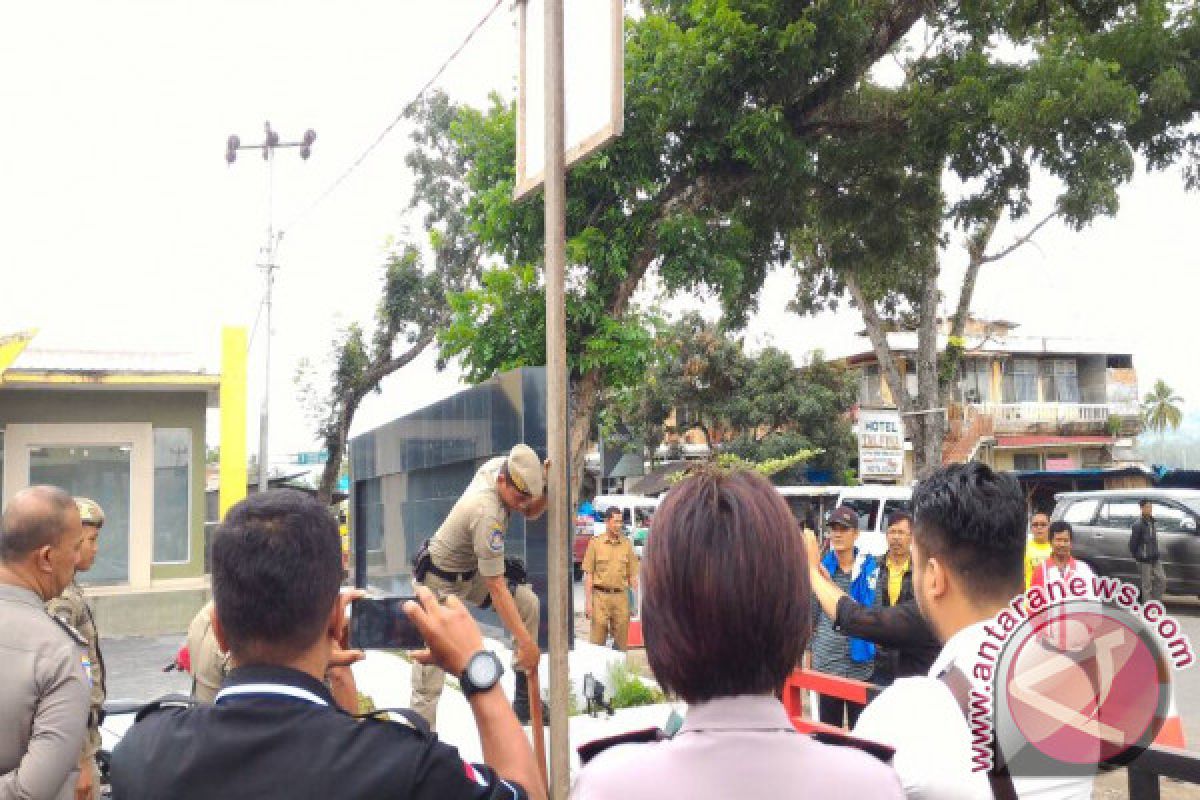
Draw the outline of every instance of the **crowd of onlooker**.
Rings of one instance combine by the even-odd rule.
[[[985,623],[1033,580],[1047,580],[1048,570],[1072,569],[1069,526],[1034,523],[1035,545],[1027,545],[1027,503],[1014,479],[977,463],[936,470],[915,487],[912,510],[888,519],[887,553],[877,559],[856,548],[858,516],[843,506],[830,515],[828,549],[798,523],[772,484],[756,473],[715,468],[699,471],[672,489],[658,510],[639,571],[643,628],[648,662],[663,691],[688,705],[682,727],[669,738],[657,730],[631,734],[588,748],[571,790],[577,798],[975,797],[1090,797],[1090,782],[1036,780],[1009,775],[1000,761],[991,772],[973,772],[967,716],[959,688],[981,683],[969,671]],[[232,508],[212,540],[213,606],[201,618],[230,668],[212,702],[147,708],[113,754],[111,781],[116,798],[287,797],[545,797],[547,791],[526,735],[502,690],[477,657],[484,649],[479,627],[457,598],[441,602],[426,588],[405,609],[429,645],[413,657],[461,678],[481,738],[483,762],[468,765],[413,714],[361,717],[352,664],[363,655],[346,648],[346,605],[359,594],[342,590],[341,551],[336,523],[324,507],[299,493],[277,490],[251,496]],[[72,585],[84,543],[86,511],[59,489],[35,487],[17,494],[4,510],[0,549],[0,671],[0,719],[8,732],[0,746],[0,797],[94,797],[94,780],[82,778],[93,715],[86,638],[42,609]],[[797,733],[778,695],[789,674],[804,662],[817,670],[885,687],[867,706],[822,698],[813,711],[823,723],[847,729],[850,735],[814,737]]]

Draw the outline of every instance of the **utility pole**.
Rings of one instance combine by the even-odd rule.
[[[552,464],[549,472],[548,543],[548,604],[550,700],[550,800],[566,800],[569,791],[568,686],[568,614],[570,579],[567,571],[568,485],[566,335],[564,295],[566,249],[565,220],[564,0],[546,0],[544,17],[545,55],[545,154],[544,195],[546,292],[547,422],[548,453]]]
[[[260,492],[267,490],[269,483],[269,398],[271,355],[273,295],[274,274],[278,267],[275,261],[275,252],[283,232],[276,232],[273,226],[273,167],[275,150],[279,148],[299,147],[302,160],[309,159],[316,134],[312,129],[306,131],[300,142],[281,142],[279,134],[273,131],[268,120],[264,125],[265,135],[262,145],[243,145],[237,135],[232,135],[227,139],[226,162],[231,165],[235,162],[238,150],[261,150],[263,159],[267,162],[268,225],[266,243],[262,250],[263,262],[258,265],[265,273],[265,291],[264,300],[266,321],[263,390],[260,414],[260,438],[258,460],[258,486]]]

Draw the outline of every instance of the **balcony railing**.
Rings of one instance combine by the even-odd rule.
[[[975,410],[992,418],[995,433],[1073,432],[1080,433],[1087,432],[1102,433],[1106,431],[1111,408],[1106,404],[1058,403],[1029,402],[1025,403],[996,403],[972,404]]]

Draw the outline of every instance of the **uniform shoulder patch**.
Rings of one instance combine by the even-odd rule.
[[[82,647],[87,647],[88,641],[84,635],[60,616],[54,615],[50,615],[53,620],[59,625],[75,643]]]
[[[503,551],[504,545],[505,528],[498,522],[493,524],[488,535],[488,545],[491,550],[498,553]]]
[[[577,751],[580,757],[581,764],[585,765],[601,753],[615,746],[626,744],[642,744],[663,741],[669,737],[660,729],[656,727],[628,732],[592,741],[578,747]]]

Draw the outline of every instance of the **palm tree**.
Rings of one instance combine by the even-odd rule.
[[[1183,415],[1179,405],[1184,402],[1161,378],[1156,383],[1152,392],[1146,394],[1142,406],[1143,421],[1147,428],[1161,435],[1168,429],[1175,430],[1180,427]]]

